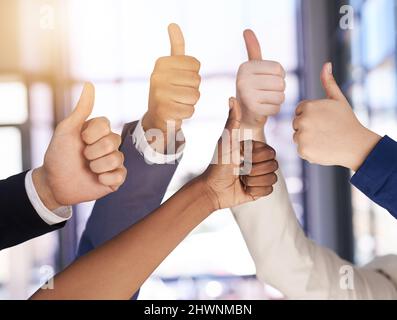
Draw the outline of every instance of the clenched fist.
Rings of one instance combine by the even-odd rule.
[[[200,67],[200,63],[196,58],[185,55],[185,44],[183,35],[178,25],[172,23],[168,29],[171,46],[171,56],[163,57],[158,59],[151,77],[150,85],[149,106],[148,111],[145,115],[142,122],[145,131],[154,128],[160,129],[165,133],[167,128],[167,121],[174,121],[177,132],[181,127],[183,120],[191,117],[194,112],[194,106],[198,102],[200,95],[199,88],[201,80],[199,73]]]
[[[278,181],[275,172],[278,168],[278,164],[275,158],[276,155],[274,150],[262,142],[251,142],[251,152],[244,152],[244,155],[249,157],[243,161],[248,161],[253,165],[247,176],[242,173],[240,133],[239,132],[241,124],[242,112],[239,103],[236,99],[231,98],[229,116],[225,128],[226,133],[220,139],[215,153],[213,162],[202,175],[198,178],[203,180],[212,203],[213,210],[233,207],[237,205],[252,201],[264,196],[271,194],[273,190],[273,185]]]
[[[338,86],[332,74],[332,64],[328,63],[324,65],[321,76],[322,83],[328,98],[323,100],[304,101],[297,106],[295,118],[293,122],[293,127],[295,131],[294,138],[294,142],[298,144],[298,152],[302,158],[312,163],[323,165],[339,165],[357,171],[370,152],[379,141],[381,137],[367,129],[359,122],[350,105]]]
[[[53,210],[59,207],[98,199],[118,189],[124,181],[126,176],[126,170],[123,164],[124,160],[122,153],[118,151],[121,141],[120,136],[111,132],[109,121],[105,118],[97,118],[86,121],[92,111],[94,103],[94,87],[90,84],[86,84],[77,106],[70,116],[61,122],[56,128],[46,153],[43,166],[33,171],[33,181],[40,198],[48,209]]]
[[[262,130],[268,116],[277,114],[280,110],[281,105],[285,99],[285,72],[280,63],[276,62],[263,60],[260,45],[253,31],[247,29],[244,33],[244,37],[248,54],[249,61],[242,64],[239,69],[237,76],[237,97],[241,104],[243,112],[242,117],[242,121],[243,127],[253,128],[258,127]]]

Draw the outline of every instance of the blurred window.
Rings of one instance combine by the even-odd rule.
[[[354,109],[362,122],[380,135],[388,135],[397,140],[397,114],[396,51],[396,0],[367,0],[365,1],[350,1],[354,8],[356,17],[355,26],[351,33],[352,58],[350,64],[345,67],[352,71],[351,96]],[[373,203],[360,192],[353,187],[354,230],[355,238],[355,248],[356,262],[363,265],[377,255],[392,254],[397,254],[397,222],[387,211]]]

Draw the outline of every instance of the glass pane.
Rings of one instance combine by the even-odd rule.
[[[51,87],[44,83],[36,83],[31,86],[30,94],[31,98],[30,113],[30,125],[31,159],[31,164],[32,168],[40,166],[43,162],[44,156],[52,136],[53,132],[54,115],[53,108],[53,97]]]
[[[20,124],[24,123],[27,119],[28,114],[27,103],[27,92],[26,87],[23,83],[19,82],[0,82],[0,124]]]
[[[366,89],[368,105],[371,109],[383,109],[384,111],[391,110],[391,111],[396,108],[396,87],[397,89],[396,78],[395,65],[393,59],[388,59],[382,66],[370,71],[367,76],[366,81]]]
[[[381,62],[387,56],[393,54],[395,45],[395,24],[394,20],[395,4],[395,0],[368,0],[363,7],[363,43],[364,47],[363,54],[365,65],[370,68],[375,66]]]
[[[0,179],[4,179],[10,176],[22,172],[22,153],[21,134],[18,128],[11,127],[4,127],[0,129],[0,146],[3,146],[0,150]]]
[[[355,111],[364,125],[381,135],[388,135],[397,140],[396,105],[397,101],[396,90],[397,86],[396,79],[396,66],[395,62],[396,50],[396,35],[395,22],[396,2],[392,0],[372,0],[362,1],[354,0],[357,21],[356,26],[353,30],[354,75],[351,90]],[[397,222],[388,212],[377,205],[356,189],[352,187],[352,194],[355,243],[355,259],[358,264],[363,264],[368,262],[378,255],[397,253],[395,245]]]

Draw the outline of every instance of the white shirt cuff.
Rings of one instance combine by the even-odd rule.
[[[73,211],[71,206],[61,207],[53,211],[51,211],[45,207],[39,196],[33,183],[32,174],[32,169],[27,174],[25,178],[25,188],[29,199],[32,205],[40,217],[49,225],[53,225],[61,223],[68,220],[72,217]]]
[[[142,126],[142,120],[140,120],[137,125],[132,135],[132,141],[135,147],[140,154],[144,156],[145,160],[148,164],[170,164],[179,161],[183,154],[185,143],[182,144],[175,153],[164,154],[156,151],[149,144],[146,137],[145,132]],[[177,135],[177,141],[184,141],[185,139],[181,130]]]

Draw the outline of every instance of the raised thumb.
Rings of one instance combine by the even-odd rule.
[[[328,62],[329,63],[324,64],[321,74],[321,81],[326,94],[329,99],[332,99],[340,101],[347,101],[344,95],[340,89],[333,75],[332,67],[332,63]]]
[[[234,129],[240,129],[242,114],[242,112],[240,104],[236,98],[232,97],[229,100],[229,115],[226,123],[225,128],[226,129],[230,131]]]
[[[70,122],[74,125],[83,125],[87,119],[91,114],[94,106],[95,98],[95,87],[90,83],[85,83],[82,93],[78,102],[76,106],[72,112],[67,119]]]

